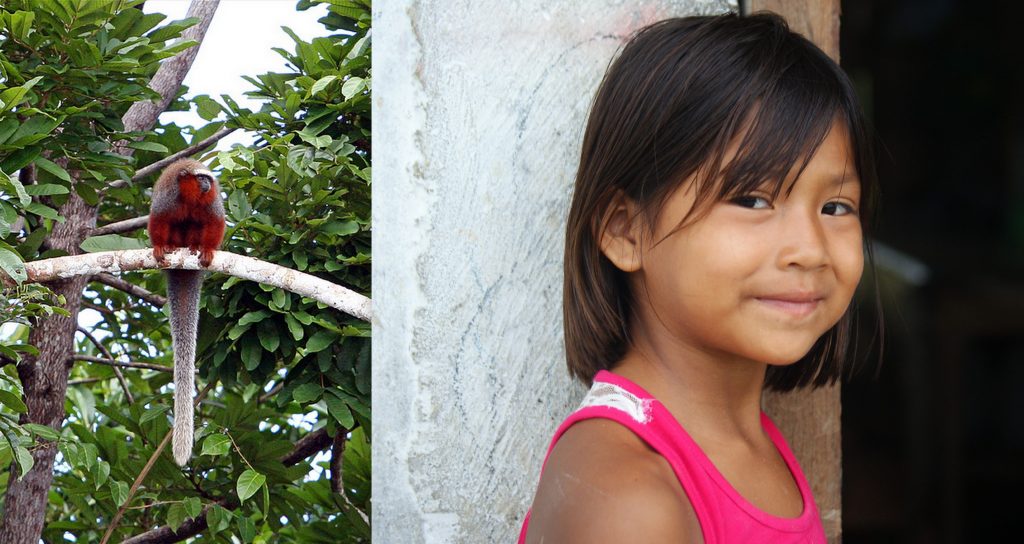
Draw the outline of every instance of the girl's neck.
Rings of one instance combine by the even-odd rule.
[[[760,419],[761,396],[766,368],[766,364],[698,350],[670,339],[658,339],[641,333],[636,335],[625,356],[612,370],[638,384],[659,400],[690,434],[717,441],[724,441],[740,439],[755,442],[764,437]]]

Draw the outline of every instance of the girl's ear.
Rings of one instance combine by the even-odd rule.
[[[601,226],[599,243],[601,251],[616,267],[625,272],[635,272],[641,269],[642,264],[640,246],[643,225],[643,221],[638,214],[638,204],[621,191],[617,191],[605,212]]]

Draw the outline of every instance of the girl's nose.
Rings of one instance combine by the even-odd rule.
[[[821,221],[821,214],[816,211],[809,211],[792,209],[780,215],[779,219],[781,224],[778,230],[778,267],[783,268],[794,267],[804,269],[815,269],[830,265],[830,259],[826,234]]]

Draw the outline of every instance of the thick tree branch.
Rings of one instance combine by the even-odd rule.
[[[173,367],[166,366],[148,363],[136,362],[124,362],[111,359],[107,359],[84,355],[76,355],[72,357],[72,361],[81,361],[101,364],[114,367],[118,367],[142,369],[152,370],[164,372],[173,372]]]
[[[113,275],[105,273],[93,275],[92,280],[117,289],[144,300],[161,309],[167,302],[166,297],[160,296],[145,289]]]
[[[372,318],[371,300],[363,295],[315,276],[253,258],[222,251],[215,251],[212,265],[204,269],[223,273],[277,287],[321,302],[367,322]],[[160,268],[149,249],[91,253],[74,256],[53,258],[25,263],[29,282],[42,282],[79,277],[83,275],[91,276],[105,272],[116,272]],[[190,254],[187,249],[179,249],[167,255],[167,268],[202,270],[196,254]],[[13,280],[0,273],[0,282],[14,286]]]
[[[134,404],[134,399],[127,382],[118,366],[112,365],[113,371],[124,392],[129,405]],[[80,325],[77,330],[84,335],[110,360],[116,360],[106,348],[103,344],[98,341],[92,333]]]

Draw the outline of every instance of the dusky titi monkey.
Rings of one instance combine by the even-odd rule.
[[[148,228],[155,259],[162,264],[166,262],[164,254],[180,246],[198,252],[201,266],[211,265],[214,251],[221,246],[225,229],[225,214],[218,184],[211,171],[198,161],[183,158],[171,164],[162,172],[153,189]],[[192,453],[194,425],[193,407],[196,342],[200,288],[204,271],[168,269],[166,273],[174,365],[174,413],[172,451],[175,461],[183,467],[188,461]]]

